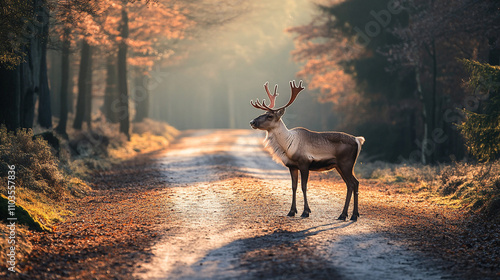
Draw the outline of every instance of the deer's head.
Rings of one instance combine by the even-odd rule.
[[[290,81],[291,93],[291,97],[288,103],[284,106],[277,109],[274,109],[276,97],[278,96],[277,90],[279,86],[275,85],[274,94],[270,93],[267,81],[264,85],[267,94],[270,99],[270,104],[266,106],[264,98],[261,103],[257,98],[256,102],[252,101],[250,102],[253,107],[266,111],[267,112],[259,116],[250,122],[250,126],[254,129],[266,130],[268,131],[278,126],[281,119],[285,112],[285,108],[291,105],[294,101],[300,92],[304,89],[302,86],[302,81],[300,81],[298,86],[296,86],[295,81]]]

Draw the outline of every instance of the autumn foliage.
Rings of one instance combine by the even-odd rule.
[[[476,111],[477,97],[471,102],[467,101],[467,91],[462,82],[468,75],[459,59],[467,59],[495,65],[500,64],[499,4],[494,1],[457,0],[444,2],[423,0],[415,1],[376,1],[344,0],[340,1],[320,1],[317,7],[317,16],[308,24],[287,29],[295,36],[296,47],[292,54],[295,60],[303,64],[297,75],[308,80],[310,88],[319,91],[318,99],[323,102],[331,102],[340,122],[340,129],[362,134],[368,139],[365,151],[379,159],[402,162],[413,161],[427,163],[460,159],[467,156],[462,138],[455,126],[464,120],[463,110]],[[497,139],[491,135],[487,139]]]
[[[308,88],[313,89],[318,89],[320,93],[317,99],[321,102],[332,102],[335,109],[339,109],[349,117],[354,117],[354,114],[349,113],[353,109],[352,104],[358,104],[363,101],[363,97],[360,91],[356,87],[355,79],[353,76],[352,69],[346,64],[351,60],[359,58],[364,55],[364,50],[353,43],[353,38],[346,37],[339,31],[331,28],[331,18],[320,16],[307,25],[290,28],[286,31],[297,34],[296,41],[296,48],[292,53],[295,60],[303,64],[302,70],[296,75],[308,81]]]

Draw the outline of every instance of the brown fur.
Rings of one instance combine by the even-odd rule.
[[[264,114],[256,118],[250,123],[253,129],[258,129],[265,130],[267,134],[265,142],[267,148],[273,156],[276,161],[281,163],[289,168],[292,179],[292,188],[293,192],[292,207],[288,215],[293,216],[297,213],[296,206],[296,192],[299,170],[301,175],[301,182],[304,199],[304,208],[303,217],[308,217],[310,212],[306,194],[309,171],[324,171],[333,169],[337,170],[345,182],[348,189],[344,209],[339,219],[345,220],[347,216],[347,212],[350,200],[352,194],[354,194],[354,208],[351,220],[356,220],[359,215],[358,210],[358,191],[359,181],[354,177],[353,170],[362,145],[365,141],[363,137],[357,137],[341,132],[316,132],[303,128],[287,129],[281,118],[285,111],[284,108],[277,110],[269,110]]]

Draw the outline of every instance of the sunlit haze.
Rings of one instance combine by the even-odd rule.
[[[290,53],[294,47],[293,34],[285,32],[286,28],[306,23],[311,20],[311,15],[317,12],[311,2],[306,0],[294,1],[283,1],[252,1],[242,14],[229,23],[206,31],[201,37],[183,43],[188,50],[188,57],[175,67],[159,70],[162,76],[161,83],[152,92],[151,117],[166,120],[179,129],[210,128],[248,128],[249,121],[262,112],[250,106],[249,100],[266,97],[262,84],[268,81],[271,85],[280,84],[277,104],[283,104],[288,100],[290,92],[288,81],[296,79],[295,75],[300,66],[292,61]],[[320,105],[311,96],[310,92],[306,90],[289,110],[286,116],[291,127],[312,118],[306,114],[300,117],[296,116],[304,106],[310,108],[329,107],[329,105]],[[311,126],[311,122],[305,122]]]

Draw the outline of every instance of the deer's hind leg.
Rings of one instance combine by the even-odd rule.
[[[353,170],[352,166],[348,165],[346,166],[340,166],[336,167],[337,171],[341,176],[345,183],[347,187],[347,191],[346,198],[343,210],[341,214],[338,219],[345,221],[348,215],[348,210],[351,198],[354,192],[354,205],[353,214],[350,220],[356,221],[359,216],[358,207],[358,193],[359,183],[357,179],[353,176]]]
[[[359,186],[359,182],[354,175],[354,174],[351,173],[351,180],[353,188],[353,213],[350,220],[357,221],[357,218],[360,216],[358,210],[358,196]]]
[[[300,170],[301,176],[301,184],[304,200],[304,209],[302,214],[301,217],[306,218],[304,217],[309,217],[309,215],[311,212],[311,211],[308,204],[307,197],[307,185],[309,174],[309,169],[307,168],[303,168]]]

